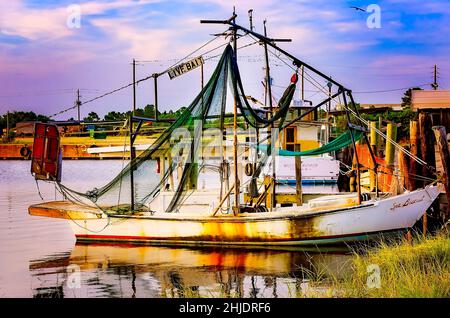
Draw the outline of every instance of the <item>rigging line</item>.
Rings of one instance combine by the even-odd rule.
[[[407,150],[391,138],[389,137],[376,127],[371,127],[371,129],[373,129],[381,136],[385,139],[392,143],[395,147],[404,153],[409,156],[417,162],[422,165],[429,166],[428,163],[413,154],[409,151]],[[360,117],[351,109],[345,106],[343,106],[347,109],[357,118],[362,122],[369,127],[369,122],[364,119]]]
[[[415,87],[425,87],[430,85],[428,82],[427,84],[415,85],[408,87],[394,89],[388,90],[368,91],[355,91],[352,93],[359,94],[365,94],[378,93],[389,92],[405,90]],[[269,52],[285,64],[293,70],[296,71],[296,69],[290,65],[283,59],[277,55],[269,49]],[[307,74],[307,70],[305,70],[305,74]],[[307,98],[311,98],[313,96],[311,96]],[[315,96],[316,94],[312,95]]]
[[[414,160],[422,165],[424,165],[429,166],[426,162],[414,155],[396,142],[392,138],[388,138],[388,136],[375,127],[372,127],[377,133],[385,139],[392,143],[395,147],[407,155],[414,159]],[[358,119],[368,127],[370,126],[369,122],[359,116],[358,115],[355,111],[345,105],[344,104],[344,108],[348,110]],[[331,97],[335,102],[337,102],[335,98]],[[327,94],[329,92],[323,91]]]
[[[320,83],[316,80],[310,75],[308,73],[306,69],[304,73],[305,74],[311,78],[311,80],[307,79],[309,78],[304,78],[314,86],[320,90],[316,91],[314,91],[316,92],[307,98],[309,99],[315,96],[323,90],[324,92],[326,84],[324,85],[320,87],[320,88],[310,81],[313,80],[320,86]],[[268,50],[269,52],[285,64],[294,71],[297,72],[297,69],[287,63],[286,61],[276,54],[269,49]],[[327,97],[329,93],[330,92],[326,92]]]
[[[320,89],[319,91],[317,91],[311,95],[307,97],[307,101],[308,100],[320,93],[321,93]],[[326,84],[321,87],[324,88],[325,88]],[[308,79],[305,80],[309,81]]]
[[[387,175],[391,175],[399,177],[404,177],[405,175],[397,168],[393,168],[380,163],[378,163],[378,166],[388,171],[384,171],[380,169],[375,170],[374,168],[361,164],[362,167],[367,169],[368,170]],[[408,176],[412,179],[424,181],[436,181],[436,179],[416,174],[411,173],[407,172]],[[352,169],[351,167],[341,162],[347,169]]]
[[[271,87],[281,88],[285,89],[286,87],[284,86],[272,84]],[[309,92],[314,93],[319,92],[321,91],[315,90],[304,90],[305,92]],[[298,91],[302,90],[299,88],[294,89],[297,91]]]
[[[428,166],[428,164],[424,161],[407,150],[391,138],[390,138],[380,130],[375,127],[372,127],[377,133],[385,139],[392,143],[395,147],[404,153],[412,158],[417,162],[422,165]],[[370,126],[369,122],[359,116],[358,115],[355,111],[345,105],[344,104],[344,108],[348,110],[357,118],[368,127]],[[324,88],[320,88],[314,84],[312,85],[322,90],[323,90],[324,94],[329,94]],[[337,102],[335,98],[331,96],[330,96],[333,101]],[[305,72],[310,78],[311,76]]]
[[[219,36],[215,36],[214,38],[208,41],[204,44],[198,48],[193,51],[189,54],[183,58],[175,62],[175,63],[168,67],[169,68],[165,71],[161,73],[158,74],[161,75],[167,72],[167,70],[180,63],[182,61],[188,58],[200,50],[208,45],[214,41],[219,38]]]
[[[42,201],[44,201],[44,199],[41,193],[40,188],[38,182],[37,178],[36,180],[35,178],[36,184],[36,188],[37,186],[38,193]]]
[[[371,129],[374,129],[377,134],[378,134],[386,140],[393,144],[396,148],[410,157],[417,162],[422,165],[429,166],[428,163],[413,154],[395,141],[382,132],[382,131],[375,127],[371,127]],[[344,108],[348,110],[357,118],[368,127],[370,126],[369,122],[359,116],[350,108],[344,105]]]
[[[375,127],[374,130],[381,136],[385,139],[392,143],[395,147],[404,153],[409,156],[422,165],[424,165],[428,166],[428,164],[424,161],[414,155],[396,142],[391,138],[389,138],[383,133]],[[370,126],[369,122],[360,117],[355,111],[345,105],[344,104],[345,109],[349,110],[352,114],[368,127]],[[323,90],[324,94],[328,94],[328,92],[324,89],[318,87],[314,84],[312,85],[318,88]],[[337,102],[335,98],[331,97],[335,102]],[[309,74],[305,73],[306,74],[310,77],[311,77]]]
[[[328,83],[326,83],[323,85],[320,84],[313,76],[309,74],[307,70],[305,70],[304,74],[312,80],[311,81],[310,82],[307,77],[306,80],[308,81],[314,86],[323,92],[328,96],[331,93],[325,89],[325,85],[326,87]],[[315,85],[311,82],[312,81],[314,81],[318,86]]]
[[[250,43],[237,48],[237,50],[241,50],[245,48],[253,45],[259,43],[255,41],[255,42]],[[206,61],[211,59],[216,58],[221,55],[223,54],[221,53],[213,56],[210,56],[204,59]],[[228,44],[229,43],[226,43],[222,45],[210,51],[213,51],[219,48]]]

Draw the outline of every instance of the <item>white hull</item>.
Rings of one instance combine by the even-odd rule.
[[[306,245],[331,244],[363,240],[380,233],[405,230],[413,226],[437,197],[440,191],[438,186],[430,186],[426,188],[381,200],[368,201],[359,206],[351,205],[336,207],[337,195],[311,201],[308,206],[278,208],[273,212],[242,214],[236,217],[231,215],[210,216],[209,211],[201,213],[162,213],[121,216],[117,215],[108,217],[103,212],[94,209],[82,211],[71,205],[64,208],[46,207],[53,213],[52,217],[59,213],[59,217],[71,219],[70,225],[78,240],[98,240],[169,244],[190,244],[261,245]],[[42,204],[30,207],[30,213],[36,215],[45,215]]]

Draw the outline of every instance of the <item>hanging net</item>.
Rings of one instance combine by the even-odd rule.
[[[328,153],[342,149],[352,144],[353,143],[351,133],[349,129],[347,131],[340,135],[332,141],[318,148],[313,149],[305,151],[291,151],[282,149],[278,149],[277,152],[279,156],[315,156],[323,154]],[[363,133],[359,131],[353,131],[353,137],[355,142],[360,140],[363,136]],[[265,145],[261,145],[257,147],[260,149],[265,149],[269,146]]]
[[[220,136],[219,143],[223,141],[224,121],[227,96],[227,84],[230,77],[231,92],[236,96],[237,105],[247,124],[257,128],[265,127],[278,120],[283,121],[295,90],[295,83],[291,83],[282,97],[278,106],[279,111],[270,119],[260,117],[247,102],[232,47],[228,45],[225,49],[210,79],[202,90],[179,118],[159,136],[151,146],[137,157],[128,163],[116,177],[103,187],[93,189],[85,193],[70,189],[62,184],[58,183],[60,189],[67,199],[85,204],[94,205],[109,213],[129,213],[132,202],[134,210],[142,210],[164,190],[169,184],[173,193],[165,212],[176,212],[189,190],[196,189],[199,170],[209,169],[219,173],[222,179],[229,169],[224,168],[227,161],[223,153],[221,155],[222,145],[213,149],[215,160],[208,161],[203,156],[205,152],[203,141],[209,138],[204,136],[205,130],[215,129]],[[161,174],[156,174],[160,165],[166,167]],[[134,187],[132,200],[131,182],[132,178]],[[173,177],[176,172],[177,178]]]

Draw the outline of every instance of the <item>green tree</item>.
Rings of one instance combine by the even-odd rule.
[[[124,113],[113,111],[111,111],[105,115],[104,118],[105,121],[121,121],[126,119],[126,114]]]
[[[418,87],[413,87],[415,88],[411,88],[406,91],[405,92],[403,98],[402,96],[402,101],[401,105],[403,108],[407,107],[411,107],[412,97],[412,91],[415,90],[422,90],[422,88]]]
[[[100,118],[97,113],[93,112],[90,112],[87,117],[86,117],[82,120],[89,122],[95,121],[99,121],[100,119]]]

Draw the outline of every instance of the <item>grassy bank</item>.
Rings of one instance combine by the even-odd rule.
[[[442,233],[434,237],[424,238],[419,237],[414,238],[412,244],[405,240],[393,243],[383,242],[377,246],[354,254],[351,264],[352,271],[340,279],[334,278],[312,279],[311,283],[312,291],[319,286],[327,286],[326,292],[319,294],[313,292],[308,296],[317,297],[450,297],[450,237],[448,233]],[[379,267],[379,279],[377,279],[377,271]]]

